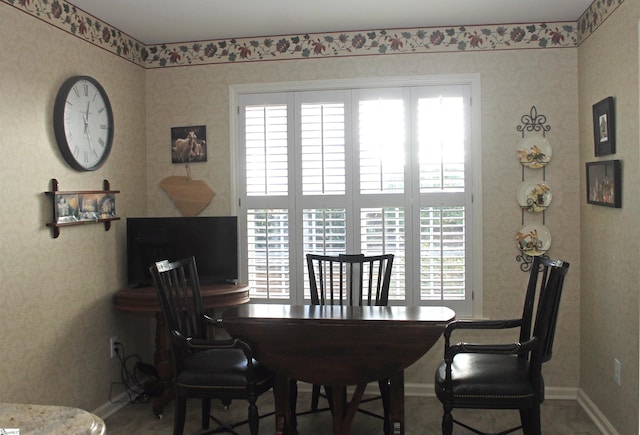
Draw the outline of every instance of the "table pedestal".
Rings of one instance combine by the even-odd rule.
[[[119,310],[136,314],[153,314],[156,320],[155,343],[155,349],[153,357],[153,361],[161,380],[165,385],[162,395],[153,401],[153,414],[161,418],[164,407],[173,399],[173,389],[168,387],[173,376],[173,368],[170,351],[169,339],[166,324],[163,316],[157,289],[153,287],[140,287],[138,288],[125,288],[117,291],[114,296],[114,307]],[[249,286],[244,284],[205,284],[200,286],[204,310],[220,309],[247,303],[249,299]]]

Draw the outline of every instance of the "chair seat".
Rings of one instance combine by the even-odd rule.
[[[517,409],[521,407],[532,407],[536,396],[529,378],[529,362],[525,359],[512,355],[464,354],[455,355],[452,365],[452,383],[454,399],[457,407]],[[446,400],[444,388],[446,371],[446,363],[442,361],[435,374],[436,395],[442,401]],[[544,385],[542,381],[538,398],[544,398]]]
[[[233,349],[197,351],[183,360],[183,369],[178,375],[176,382],[179,387],[194,388],[236,388],[245,389],[247,385],[247,360],[242,350]],[[273,375],[262,365],[253,359],[254,378],[257,382],[258,390],[260,385],[273,379]]]

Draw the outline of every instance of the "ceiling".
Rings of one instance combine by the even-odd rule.
[[[70,0],[72,4],[143,43],[148,45],[167,43],[235,38],[381,29],[483,25],[571,21],[576,21],[594,0],[349,0],[324,0],[320,1],[302,0],[237,0],[233,1],[205,0]]]

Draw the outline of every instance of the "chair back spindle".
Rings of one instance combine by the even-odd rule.
[[[340,254],[336,256],[312,254],[307,254],[307,263],[312,305],[370,305],[387,306],[394,254],[387,254],[368,256],[361,254]]]
[[[168,329],[171,333],[171,343],[175,344],[176,337],[174,331],[176,331],[185,338],[207,339],[207,330],[204,320],[204,312],[196,263],[194,257],[190,257],[173,262],[165,260],[158,262],[150,268],[155,284],[159,291],[159,295]],[[175,361],[181,361],[183,355],[181,355],[183,346],[172,346],[172,352],[176,353]]]

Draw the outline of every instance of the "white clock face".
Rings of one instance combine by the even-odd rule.
[[[110,151],[113,132],[113,123],[110,104],[103,89],[89,77],[79,77],[64,84],[56,103],[56,109],[54,113],[54,125],[57,129],[56,134],[62,154],[72,167],[79,170],[95,170],[105,161]]]

